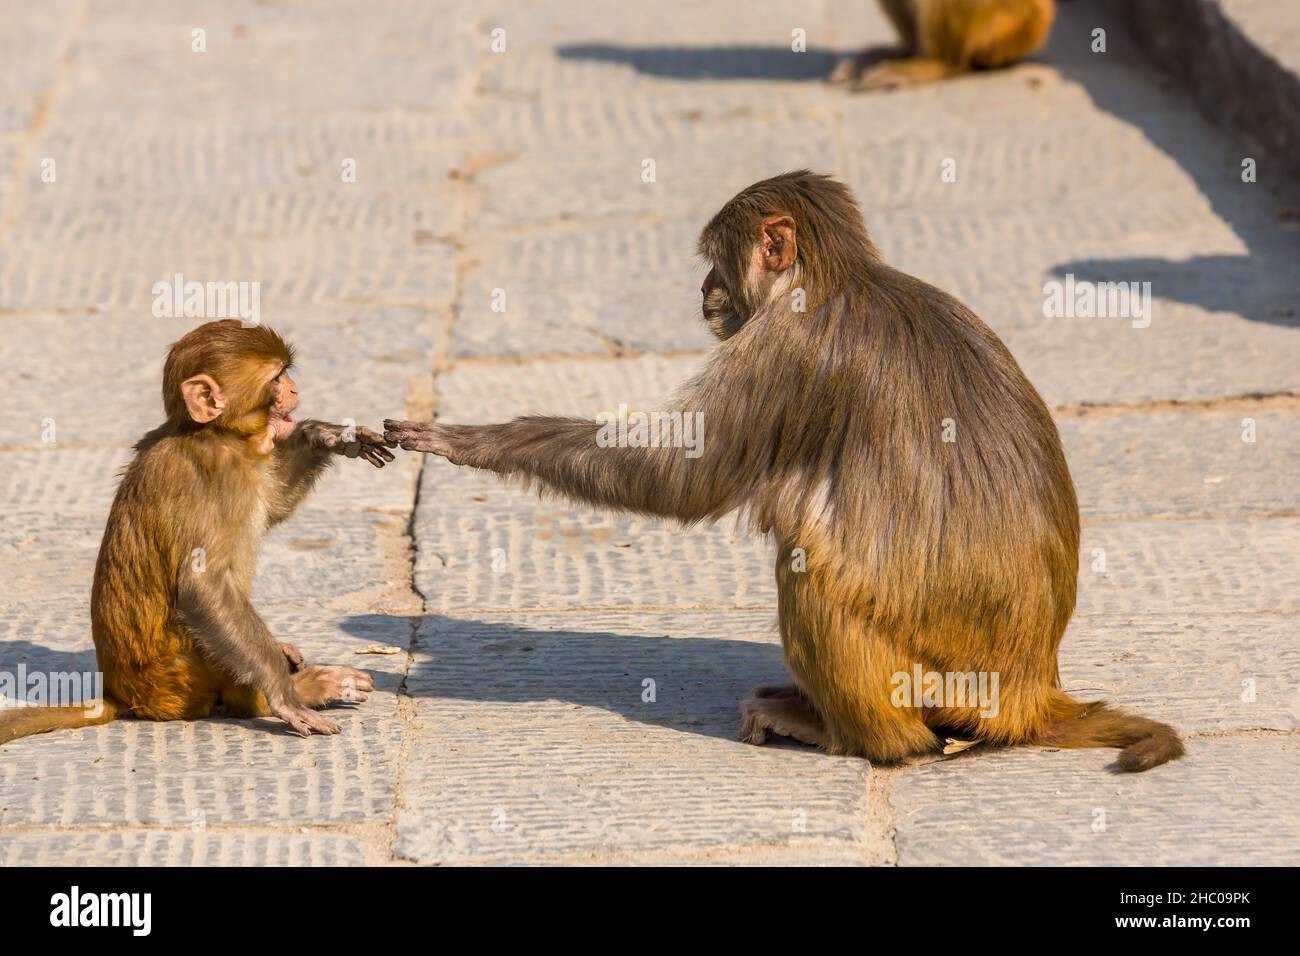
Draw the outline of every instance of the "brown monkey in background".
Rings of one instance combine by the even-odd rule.
[[[742,702],[742,739],[761,744],[769,730],[842,753],[889,761],[937,749],[939,729],[986,742],[1064,747],[1120,747],[1119,768],[1141,771],[1181,755],[1182,746],[1172,727],[1069,697],[1060,687],[1056,653],[1075,604],[1080,514],[1058,434],[1045,405],[998,337],[965,306],[942,291],[885,265],[868,236],[855,200],[846,186],[802,170],[757,183],[729,201],[704,229],[699,248],[712,267],[702,286],[704,316],[722,344],[673,406],[683,413],[702,412],[708,438],[696,459],[669,447],[598,447],[599,422],[532,416],[497,425],[471,426],[385,421],[385,437],[406,449],[440,454],[455,463],[488,469],[597,505],[698,523],[746,507],[753,528],[776,539],[779,630],[795,686],[758,689]],[[926,672],[999,675],[997,714],[983,717],[977,706],[895,706],[895,678],[919,666]]]
[[[869,54],[840,62],[829,79],[857,90],[881,89],[939,80],[972,70],[1002,67],[1022,59],[1044,44],[1054,19],[1054,0],[881,0],[881,5],[899,35],[904,56],[879,62]]]
[[[301,735],[339,733],[339,725],[312,710],[338,700],[364,701],[374,682],[367,673],[350,667],[306,666],[293,645],[278,644],[248,599],[258,551],[266,531],[292,515],[336,454],[360,457],[378,468],[394,458],[376,432],[313,421],[294,422],[299,391],[287,372],[293,360],[290,346],[271,329],[224,319],[198,326],[171,346],[164,368],[162,391],[167,422],[141,439],[116,491],[99,552],[91,596],[92,632],[106,693],[98,713],[83,706],[19,708],[0,712],[0,743],[39,732],[106,723],[127,712],[153,721],[206,718],[218,701],[234,717],[278,716]]]

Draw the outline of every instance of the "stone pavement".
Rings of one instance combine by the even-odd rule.
[[[381,691],[342,717],[343,735],[299,740],[271,721],[129,722],[19,741],[0,749],[0,863],[1213,863],[1299,863],[1300,517],[1300,293],[1294,208],[1264,155],[1256,183],[1242,183],[1239,135],[1208,123],[1176,83],[1153,70],[1113,16],[1087,3],[1063,3],[1052,43],[1033,64],[913,91],[854,97],[818,82],[840,52],[890,40],[869,0],[611,3],[146,3],[49,0],[6,7],[0,37],[0,474],[0,670],[93,670],[87,604],[93,563],[116,472],[135,437],[157,422],[162,348],[199,319],[152,317],[155,281],[260,281],[262,317],[299,345],[305,413],[374,423],[389,415],[483,422],[530,410],[591,415],[622,403],[653,408],[701,362],[711,342],[698,316],[696,233],[714,209],[748,182],[802,165],[836,174],[857,190],[872,234],[891,262],[964,298],[1002,336],[1058,415],[1085,516],[1079,608],[1062,651],[1062,679],[1077,697],[1107,697],[1182,729],[1188,757],[1138,777],[1108,774],[1114,751],[982,750],[885,769],[785,742],[758,749],[735,742],[737,700],[754,684],[782,679],[769,548],[724,524],[692,531],[542,500],[438,460],[409,456],[380,473],[345,461],[267,545],[254,596],[273,630],[313,658],[371,668]],[[1043,318],[1043,284],[1065,278],[1152,282],[1153,320]],[[1296,51],[1296,15],[1282,12],[1278,35]],[[1096,26],[1107,29],[1107,52],[1089,50]],[[807,52],[790,51],[794,29],[806,30]]]

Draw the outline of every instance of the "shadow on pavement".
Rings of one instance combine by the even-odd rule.
[[[859,51],[844,53],[818,48],[796,53],[787,46],[725,46],[703,47],[629,46],[590,43],[560,45],[556,52],[561,59],[597,61],[627,65],[643,74],[682,80],[824,80],[843,57],[856,55]]]
[[[80,674],[97,671],[96,654],[93,646],[74,651],[54,649],[22,639],[6,639],[0,642],[0,671],[14,673],[20,664],[25,666],[26,673],[75,673]]]
[[[416,657],[406,682],[411,696],[464,701],[526,702],[556,700],[606,710],[630,720],[733,740],[739,725],[737,705],[743,695],[757,685],[790,683],[779,644],[735,639],[712,633],[675,637],[643,631],[624,633],[545,627],[536,628],[427,614],[422,621]],[[347,619],[343,628],[351,633],[355,619]],[[708,615],[713,623],[726,614]],[[355,618],[358,625],[371,617]]]
[[[1133,258],[1111,260],[1091,258],[1063,262],[1053,268],[1054,274],[1094,282],[1150,282],[1153,297],[1193,304],[1210,311],[1230,312],[1252,321],[1300,328],[1300,280],[1294,264],[1300,251],[1300,231],[1279,221],[1281,211],[1297,201],[1292,183],[1279,181],[1276,173],[1285,166],[1253,152],[1234,130],[1221,130],[1223,138],[1202,136],[1201,112],[1189,96],[1179,97],[1177,83],[1146,64],[1123,24],[1106,11],[1089,5],[1085,11],[1063,5],[1049,45],[1040,55],[1068,80],[1081,84],[1098,108],[1137,129],[1187,173],[1211,207],[1246,247],[1246,255],[1197,255],[1185,259]],[[1092,54],[1088,36],[1098,25],[1107,29],[1110,53]],[[1257,160],[1258,183],[1243,183],[1241,160],[1249,156]],[[1174,92],[1178,109],[1172,109],[1162,90]],[[1142,221],[1132,222],[1134,233],[1142,231]],[[1231,149],[1240,140],[1240,150]]]

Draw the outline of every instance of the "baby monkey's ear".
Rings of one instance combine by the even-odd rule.
[[[210,375],[200,374],[185,380],[181,386],[182,395],[190,418],[197,423],[204,424],[216,419],[225,408],[226,403],[217,382]]]

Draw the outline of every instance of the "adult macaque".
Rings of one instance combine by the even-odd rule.
[[[1038,49],[1048,36],[1054,17],[1054,0],[881,0],[881,5],[899,35],[904,55],[877,63],[870,53],[840,62],[830,76],[831,82],[847,85],[856,90],[881,89],[940,80],[972,70],[996,68],[1016,62]]]
[[[21,708],[0,712],[0,743],[31,734],[108,722],[126,713],[153,721],[206,718],[219,701],[231,717],[278,716],[301,735],[339,733],[339,725],[314,710],[337,700],[364,701],[374,685],[368,673],[348,667],[306,666],[295,647],[277,642],[248,599],[258,551],[267,530],[288,518],[337,454],[361,458],[379,468],[394,458],[376,432],[315,421],[294,422],[299,393],[288,372],[293,353],[285,341],[270,328],[226,320],[200,325],[170,347],[161,385],[167,421],[140,440],[115,495],[100,548],[91,596],[92,631],[106,694],[98,713],[83,706]]]
[[[698,458],[664,447],[598,447],[599,422],[534,416],[486,427],[385,421],[385,437],[405,448],[509,475],[596,505],[697,522],[744,507],[754,529],[775,538],[780,631],[794,686],[758,689],[742,702],[742,739],[761,744],[769,731],[844,753],[886,762],[937,749],[940,731],[995,743],[1120,748],[1119,767],[1142,771],[1183,753],[1175,731],[1163,724],[1074,700],[1060,688],[1056,653],[1075,603],[1080,523],[1075,494],[1058,435],[1046,407],[997,336],[960,301],[882,262],[847,187],[804,170],[756,183],[731,200],[704,229],[698,247],[712,267],[702,287],[704,317],[721,342],[702,373],[680,394],[675,410],[702,413],[708,437]],[[908,706],[894,697],[899,678],[918,667],[926,673],[998,675],[996,714],[970,700],[942,700],[935,706]]]

